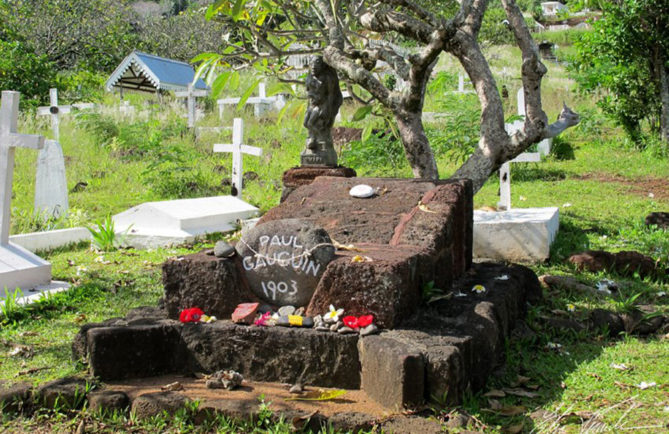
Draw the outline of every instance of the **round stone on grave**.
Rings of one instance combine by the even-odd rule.
[[[297,219],[286,219],[266,222],[251,229],[237,244],[237,250],[242,259],[243,268],[252,291],[263,300],[273,305],[280,306],[290,305],[300,307],[308,304],[327,265],[334,257],[335,249],[329,236],[325,230],[308,221]]]

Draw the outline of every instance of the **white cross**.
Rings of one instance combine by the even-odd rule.
[[[58,94],[57,89],[51,87],[50,92],[50,106],[46,107],[38,107],[38,115],[43,115],[41,116],[50,115],[51,117],[52,128],[54,140],[59,141],[59,120],[61,114],[70,113],[71,109],[70,105],[58,106]]]
[[[209,90],[196,90],[191,82],[188,86],[186,91],[179,91],[175,92],[175,96],[181,98],[187,98],[188,120],[188,128],[194,128],[195,124],[196,97],[205,97],[209,94]]]
[[[242,198],[243,173],[242,154],[247,154],[257,156],[262,156],[262,148],[245,145],[242,144],[243,136],[243,120],[240,118],[235,118],[233,122],[233,137],[232,144],[214,144],[213,152],[227,152],[232,153],[232,158],[233,162],[232,169],[232,196]]]
[[[15,147],[21,147],[41,150],[44,146],[44,137],[36,135],[25,135],[17,133],[18,114],[20,93],[12,91],[3,91],[0,110],[0,170],[1,176],[0,181],[2,185],[0,189],[0,245],[7,245],[9,240],[12,188],[14,163]]]

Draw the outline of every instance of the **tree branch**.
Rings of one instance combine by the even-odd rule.
[[[362,26],[370,30],[381,33],[391,31],[396,32],[404,36],[426,44],[431,43],[431,35],[434,29],[431,25],[404,14],[398,12],[385,10],[379,11],[369,11],[369,10],[360,15],[359,21]]]

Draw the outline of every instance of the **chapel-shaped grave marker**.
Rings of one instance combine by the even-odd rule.
[[[25,296],[16,301],[20,303],[28,303],[40,294],[26,295],[25,291],[36,289],[41,290],[61,290],[70,286],[61,282],[51,282],[51,264],[18,245],[9,242],[9,235],[11,223],[11,206],[14,160],[16,147],[40,150],[44,147],[44,136],[18,134],[17,130],[20,93],[12,91],[3,91],[0,109],[0,171],[1,175],[0,200],[0,298],[4,298],[9,294],[5,291],[12,292],[19,287],[24,292]]]
[[[179,98],[186,98],[187,102],[188,118],[188,128],[195,128],[196,114],[196,98],[201,97],[205,97],[209,95],[209,90],[196,90],[191,82],[188,86],[186,91],[179,91],[175,92],[175,96]]]
[[[213,152],[222,153],[232,153],[232,188],[231,195],[238,198],[242,198],[243,178],[243,154],[247,154],[255,156],[261,156],[263,152],[261,148],[246,145],[242,144],[243,140],[243,120],[240,118],[235,118],[233,122],[233,131],[232,144],[214,144]]]
[[[62,147],[59,142],[59,134],[60,116],[72,112],[72,105],[58,105],[58,91],[53,87],[50,91],[50,107],[38,107],[38,115],[51,117],[53,140],[47,140],[38,155],[35,186],[34,209],[37,215],[44,218],[59,217],[67,214],[69,209],[68,194],[64,157]]]

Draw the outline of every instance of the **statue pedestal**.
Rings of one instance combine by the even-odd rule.
[[[310,184],[316,177],[323,176],[340,177],[347,178],[356,177],[356,173],[354,169],[341,166],[336,167],[316,166],[298,166],[285,171],[282,177],[283,188],[281,202],[294,190],[301,186]]]

